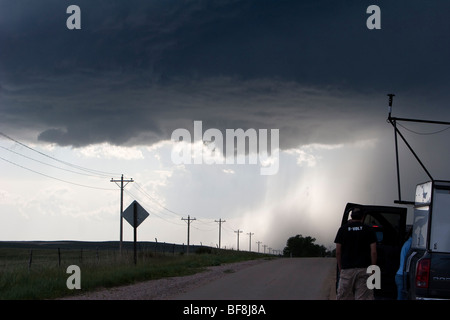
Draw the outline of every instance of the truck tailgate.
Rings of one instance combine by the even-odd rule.
[[[450,253],[436,253],[436,252],[432,254],[431,258],[430,275],[428,292],[430,297],[440,298],[445,299],[450,299]]]

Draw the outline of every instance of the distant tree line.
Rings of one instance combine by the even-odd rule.
[[[295,235],[297,236],[290,237],[287,241],[286,246],[283,251],[283,255],[289,257],[320,257],[331,256],[332,252],[329,251],[322,245],[315,244],[316,239],[309,236],[304,237],[301,235]]]

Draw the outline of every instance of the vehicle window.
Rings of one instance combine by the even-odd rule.
[[[399,214],[379,212],[371,212],[367,213],[363,222],[368,225],[373,227],[376,233],[378,242],[385,244],[389,244],[394,245],[399,242],[399,234],[401,218]]]
[[[412,236],[412,241],[411,248],[426,249],[426,244],[428,225],[429,206],[424,206],[422,207],[416,207],[414,210],[414,220]]]
[[[435,189],[433,197],[433,204],[431,222],[430,246],[430,250],[434,251],[443,252],[450,252],[450,238],[448,235],[450,228],[450,215],[449,211],[450,205],[450,195],[448,190]]]

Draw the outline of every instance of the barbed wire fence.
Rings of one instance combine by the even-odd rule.
[[[132,262],[133,258],[133,249],[132,244],[127,243],[124,247],[121,254],[118,248],[105,247],[97,246],[93,248],[82,248],[52,247],[42,248],[38,247],[24,248],[0,248],[0,270],[20,268],[26,267],[30,271],[34,269],[50,267],[66,267],[72,264],[81,265],[92,264],[114,264]],[[138,256],[141,262],[157,257],[181,255],[185,254],[187,250],[187,246],[183,244],[167,243],[146,243],[144,244],[138,244]],[[199,245],[190,245],[190,251],[199,253],[212,252],[215,248]]]

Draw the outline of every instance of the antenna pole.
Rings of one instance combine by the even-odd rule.
[[[401,198],[400,173],[399,165],[398,142],[398,135],[402,139],[405,144],[416,160],[430,179],[430,180],[434,180],[432,176],[418,156],[413,149],[406,139],[400,131],[397,126],[397,121],[411,122],[433,124],[446,125],[450,125],[450,122],[444,121],[438,121],[417,119],[399,118],[391,116],[392,110],[393,100],[394,94],[388,94],[389,100],[389,105],[388,112],[389,110],[388,122],[393,126],[395,135],[395,146],[396,160],[397,172],[398,190],[398,194],[399,200],[394,201],[395,203],[404,204],[414,204],[414,201],[403,201]]]
[[[387,94],[387,95],[389,98],[389,105],[388,109],[389,115],[389,120],[391,117],[392,109],[393,101],[393,97],[396,95],[394,94]]]

